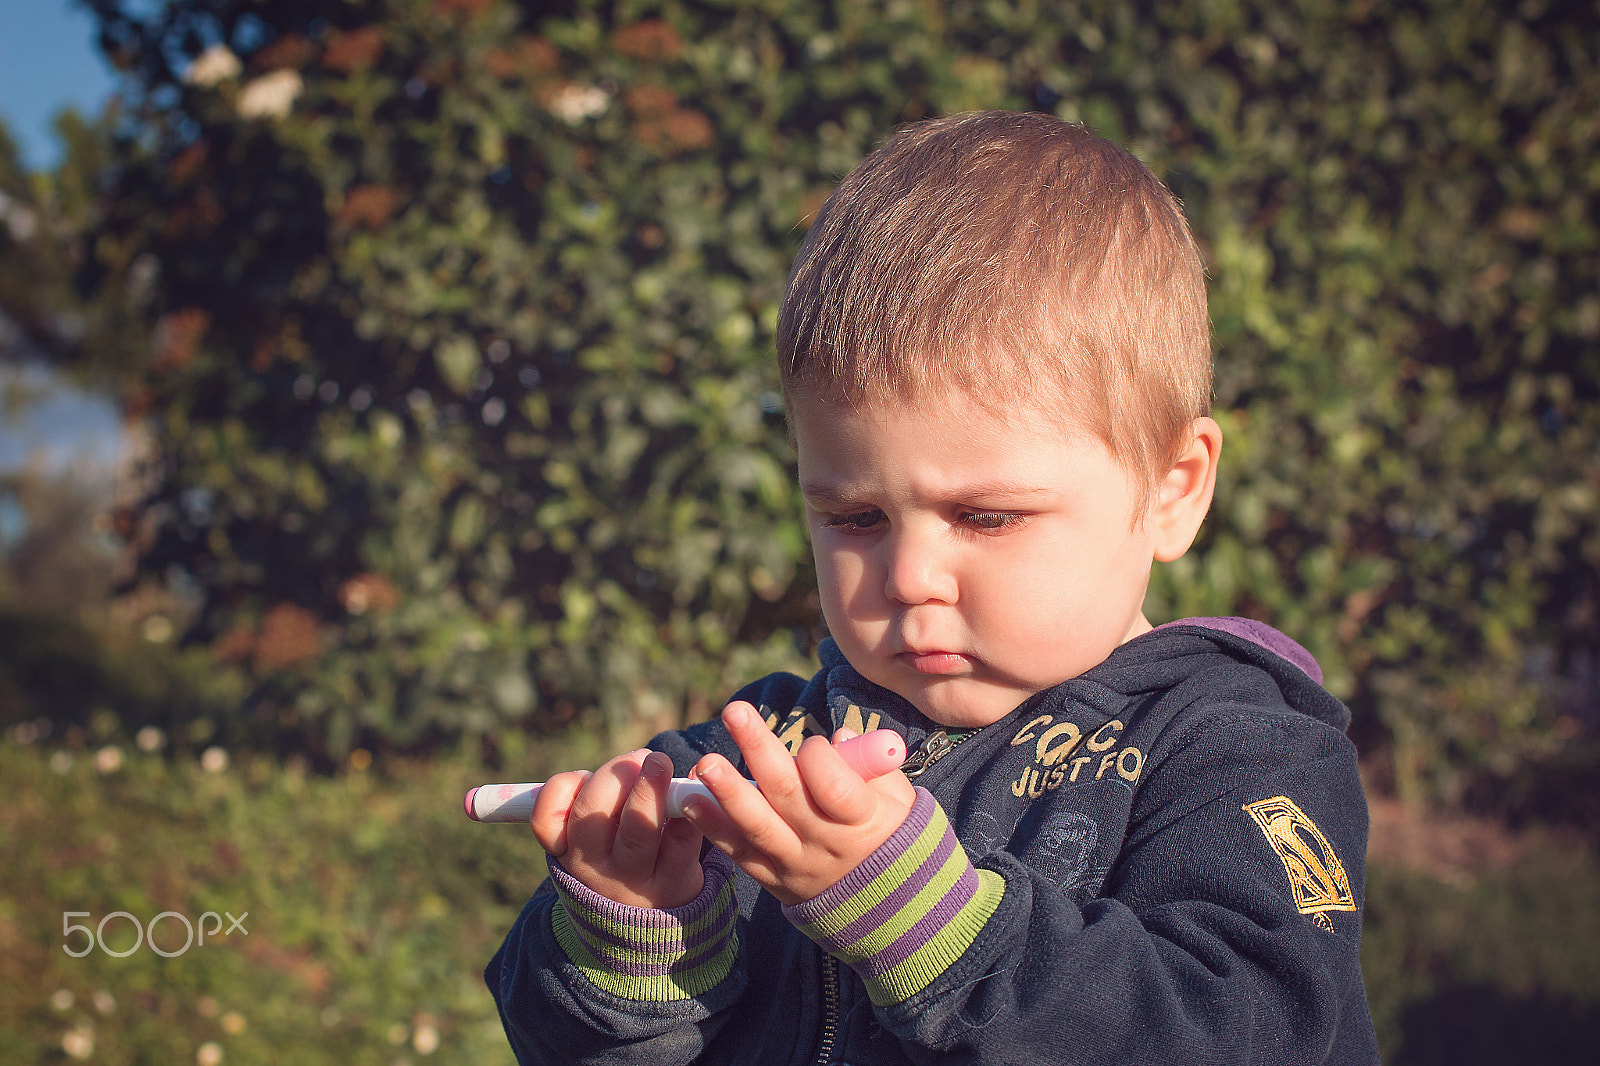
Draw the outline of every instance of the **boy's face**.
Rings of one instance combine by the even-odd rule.
[[[848,659],[866,678],[907,698],[933,721],[959,728],[985,726],[1003,717],[1030,695],[1098,665],[1116,646],[1151,628],[1141,611],[1154,551],[1152,535],[1132,519],[1137,494],[1128,475],[1098,438],[1064,429],[1059,418],[1028,408],[1001,417],[954,390],[931,400],[897,401],[860,408],[818,402],[800,390],[790,402],[801,481],[828,629]]]

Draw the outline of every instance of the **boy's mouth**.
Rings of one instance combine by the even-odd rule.
[[[917,672],[934,675],[947,675],[968,672],[971,668],[972,662],[969,656],[960,653],[938,650],[920,651],[908,650],[898,654],[896,658]]]

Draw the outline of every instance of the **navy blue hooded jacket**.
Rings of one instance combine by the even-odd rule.
[[[1367,813],[1344,706],[1320,687],[1320,670],[1306,651],[1268,626],[1244,619],[1193,619],[1160,627],[1121,646],[1096,668],[1029,699],[1001,720],[952,742],[904,699],[865,680],[828,641],[816,676],[771,675],[741,690],[789,744],[842,727],[894,729],[933,760],[914,779],[939,802],[973,865],[1003,877],[1004,894],[971,944],[930,983],[900,1003],[874,1004],[860,978],[790,924],[775,899],[738,873],[737,961],[715,987],[674,1002],[639,1002],[604,992],[570,960],[551,930],[559,899],[547,883],[531,899],[485,973],[513,1047],[523,1064],[838,1063],[1135,1064],[1365,1064],[1379,1061],[1359,965]],[[719,722],[710,722],[652,740],[684,774],[706,751],[741,758]]]

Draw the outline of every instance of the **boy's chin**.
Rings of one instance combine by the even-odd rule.
[[[1030,694],[1019,694],[969,678],[931,679],[914,687],[916,691],[900,693],[930,720],[943,727],[953,729],[976,729],[989,725],[1005,717]]]

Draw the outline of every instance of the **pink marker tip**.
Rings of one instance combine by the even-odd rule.
[[[476,786],[467,792],[464,799],[464,806],[466,815],[470,818],[475,821],[479,820],[475,812],[473,804],[474,797],[480,786]]]
[[[839,743],[835,749],[845,761],[866,780],[881,776],[902,765],[906,757],[906,749],[903,739],[894,730],[878,729]]]

